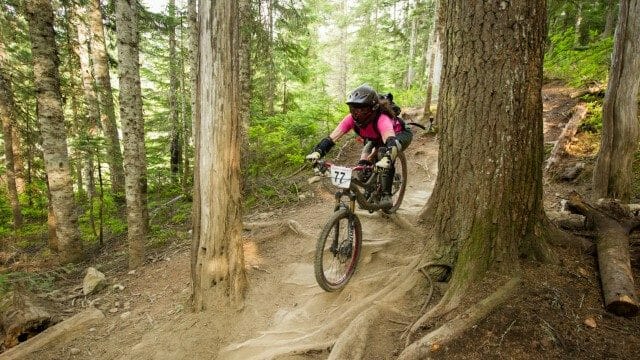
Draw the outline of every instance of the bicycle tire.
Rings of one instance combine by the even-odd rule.
[[[403,152],[400,152],[397,157],[395,163],[395,173],[393,183],[392,191],[393,205],[391,208],[382,210],[384,213],[389,214],[395,213],[399,208],[403,200],[406,188],[407,176],[407,167],[406,158]]]
[[[362,228],[359,218],[348,209],[343,208],[334,212],[325,225],[317,241],[314,266],[316,281],[322,289],[328,292],[332,292],[337,291],[343,288],[354,274],[361,250],[362,238]],[[338,246],[332,249],[332,245],[335,246],[333,239]],[[351,238],[349,238],[349,231],[351,231]],[[347,234],[345,238],[343,234]]]

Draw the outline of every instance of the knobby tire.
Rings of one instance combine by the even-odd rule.
[[[360,221],[357,216],[347,209],[343,208],[333,213],[325,225],[317,241],[314,266],[316,279],[321,288],[326,291],[331,292],[337,291],[343,288],[347,283],[355,271],[359,256],[361,251],[362,237],[362,229]],[[332,253],[331,249],[333,240],[337,240],[337,247]],[[351,239],[348,238],[350,230],[352,232]],[[351,246],[350,253],[344,249],[348,250],[348,246]]]

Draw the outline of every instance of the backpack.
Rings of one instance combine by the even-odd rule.
[[[410,125],[417,126],[425,130],[425,127],[419,124],[411,122],[409,123],[405,122],[400,116],[401,112],[401,108],[397,104],[393,102],[393,96],[390,92],[386,94],[380,94],[379,99],[389,101],[390,106],[394,113],[391,117],[394,124],[394,129],[396,129],[398,124],[400,124],[402,130],[395,135],[401,143],[403,148],[405,148],[409,145],[411,141],[413,136],[413,132]],[[378,129],[377,125],[378,117],[373,121],[374,125],[374,129],[377,135],[380,140],[382,137]],[[356,125],[353,130],[359,135],[364,138],[360,133]],[[379,146],[384,145],[377,140]],[[373,138],[368,140],[374,140]]]

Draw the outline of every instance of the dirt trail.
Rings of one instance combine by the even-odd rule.
[[[249,288],[243,311],[228,310],[225,306],[195,314],[189,311],[189,240],[187,234],[175,241],[173,248],[160,254],[156,261],[131,274],[120,268],[103,267],[110,281],[125,286],[121,291],[112,288],[98,295],[75,302],[72,306],[79,308],[91,304],[105,311],[106,320],[80,338],[36,353],[32,359],[266,359],[277,354],[291,353],[278,359],[326,359],[332,342],[345,326],[327,327],[323,325],[351,316],[353,312],[367,306],[369,297],[390,281],[400,281],[398,270],[422,250],[423,236],[403,229],[381,215],[358,211],[363,224],[364,246],[356,274],[344,290],[337,293],[326,293],[317,286],[313,273],[313,257],[315,238],[332,211],[333,189],[330,184],[312,186],[303,193],[305,198],[295,207],[247,216],[246,222],[294,220],[303,231],[300,235],[282,226],[246,231],[245,249]],[[597,275],[593,258],[580,254],[562,252],[564,267],[530,264],[525,266],[525,280],[531,282],[523,291],[523,298],[509,305],[440,353],[441,358],[537,358],[640,358],[640,342],[632,336],[640,331],[639,320],[612,319],[600,308]],[[407,153],[409,177],[407,193],[399,214],[411,221],[425,203],[432,191],[437,171],[437,139],[434,135],[418,134]],[[412,299],[398,304],[376,324],[376,334],[370,334],[367,359],[393,359],[403,344],[398,338],[407,325],[398,320],[409,321],[420,311],[413,299],[423,298],[425,294],[411,294]],[[545,141],[553,141],[553,132],[561,128],[572,105],[565,88],[549,86],[545,93]],[[563,189],[556,187],[545,198],[545,204],[552,208],[558,202],[556,197]],[[591,313],[603,327],[587,330],[582,322]],[[337,161],[348,163],[357,151],[357,146],[345,147],[345,155]],[[622,338],[626,344],[617,351],[614,346]]]

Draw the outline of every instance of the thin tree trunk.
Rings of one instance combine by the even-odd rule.
[[[120,114],[123,130],[125,181],[125,192],[127,208],[128,239],[129,245],[129,268],[137,268],[145,262],[144,246],[148,228],[148,214],[146,198],[146,156],[144,140],[144,123],[142,111],[142,101],[139,71],[138,28],[138,13],[137,2],[128,0],[116,0],[116,16],[118,47],[120,90]]]
[[[102,18],[102,13],[100,7],[100,0],[90,0],[89,5],[89,17],[91,32],[91,49],[92,61],[98,93],[98,98],[101,109],[101,124],[105,135],[107,155],[107,162],[109,166],[112,191],[121,195],[124,191],[124,177],[123,160],[117,126],[109,69],[108,56],[106,50],[104,28]]]
[[[23,221],[16,182],[16,169],[14,160],[13,139],[13,123],[16,113],[11,84],[4,66],[4,46],[0,38],[0,117],[4,142],[4,150],[6,170],[6,178],[8,194],[12,212],[13,220],[13,227],[16,229],[22,226]]]
[[[170,169],[174,183],[178,183],[181,168],[182,156],[182,146],[180,133],[182,129],[179,122],[177,94],[178,90],[178,73],[176,43],[176,37],[175,0],[170,0],[168,5],[169,39],[169,102],[170,121],[172,125],[171,136],[170,161]]]
[[[411,31],[409,51],[408,58],[408,66],[404,85],[405,89],[411,88],[415,74],[414,64],[415,50],[417,39],[417,18],[414,16],[411,23],[412,26]]]
[[[25,193],[26,189],[25,171],[22,153],[20,132],[17,125],[17,117],[14,121],[12,128],[12,146],[14,161],[14,172],[16,181],[16,185],[18,193],[21,194]]]
[[[95,85],[93,73],[91,65],[89,48],[90,44],[90,34],[85,20],[86,17],[81,7],[77,7],[77,17],[74,17],[78,39],[77,55],[79,60],[84,102],[87,116],[84,123],[81,126],[81,135],[86,139],[80,146],[84,155],[84,175],[85,185],[90,205],[92,204],[95,193],[94,158],[95,156],[92,141],[98,134],[100,119],[100,112],[98,98],[95,89]]]
[[[427,53],[430,54],[429,59],[429,66],[426,92],[423,116],[423,122],[425,123],[430,120],[432,114],[431,111],[431,106],[433,94],[434,77],[435,71],[436,54],[441,45],[440,42],[441,33],[439,15],[440,1],[436,0],[433,23],[431,33],[429,40],[431,44],[428,48]]]
[[[196,311],[218,305],[216,293],[237,305],[241,305],[246,284],[241,234],[242,229],[241,216],[240,168],[241,126],[240,113],[236,110],[241,102],[240,92],[239,65],[239,7],[236,1],[227,0],[213,3],[209,2],[201,3],[199,23],[212,25],[200,29],[200,59],[196,132],[196,161],[194,192],[194,222],[192,263],[193,304]]]
[[[266,94],[268,110],[268,115],[274,115],[275,111],[276,81],[274,51],[275,28],[274,19],[274,8],[276,5],[277,0],[268,0],[268,35],[267,54],[268,58],[267,71],[267,94]]]
[[[603,31],[600,38],[605,38],[610,37],[614,34],[617,11],[616,10],[617,0],[604,0],[607,1],[607,8],[605,18],[605,26]]]
[[[197,12],[196,0],[188,0],[188,5],[187,14],[189,31],[188,58],[189,64],[190,114],[190,123],[184,127],[188,126],[190,136],[185,138],[185,159],[188,160],[193,153],[192,142],[192,136],[195,136],[196,100],[197,79],[198,69],[198,35]],[[189,178],[193,178],[192,177],[189,173]],[[185,172],[185,177],[188,175]]]
[[[603,128],[600,151],[596,163],[593,176],[594,188],[597,197],[604,198],[615,198],[627,203],[631,198],[632,170],[632,164],[640,133],[637,116],[638,115],[637,98],[640,81],[640,30],[640,0],[621,0],[618,26],[616,32],[609,80],[603,106]]]
[[[62,109],[59,76],[57,65],[59,63],[56,46],[53,25],[53,11],[49,0],[26,0],[26,15],[29,26],[29,32],[32,45],[32,50],[38,108],[38,119],[42,135],[45,166],[49,181],[51,194],[51,202],[57,222],[57,234],[59,241],[62,262],[78,261],[81,257],[82,245],[78,224],[67,150],[66,133]]]

